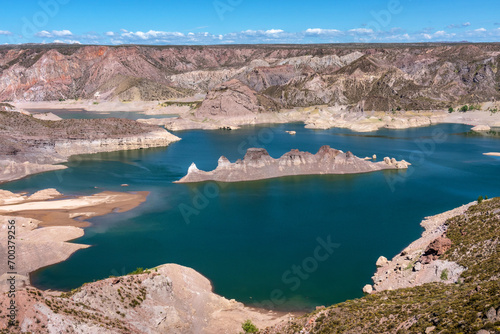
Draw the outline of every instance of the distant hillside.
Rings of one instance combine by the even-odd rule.
[[[257,45],[215,46],[69,46],[43,45],[9,46],[0,47],[0,101],[34,101],[68,99],[81,99],[160,100],[183,97],[213,91],[212,98],[224,83],[234,79],[259,99],[256,105],[248,108],[268,112],[283,108],[323,104],[348,106],[357,110],[380,110],[403,109],[426,110],[460,104],[485,102],[500,99],[500,44],[334,44],[328,45]],[[209,102],[210,113],[218,113]],[[203,105],[200,114],[204,113]]]

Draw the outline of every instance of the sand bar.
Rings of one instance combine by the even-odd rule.
[[[32,272],[40,268],[66,260],[72,253],[91,246],[68,242],[84,235],[84,231],[81,227],[90,225],[83,219],[107,214],[113,212],[123,212],[133,209],[145,201],[149,193],[145,192],[124,193],[118,192],[104,192],[93,195],[70,198],[65,198],[54,189],[48,189],[29,196],[25,194],[16,194],[6,191],[1,191],[0,212],[0,255],[2,259],[8,255],[9,226],[15,225],[15,237],[14,241],[16,248],[15,271],[19,274],[15,284],[19,287],[30,284],[28,276]],[[4,291],[6,280],[4,276],[10,271],[7,267],[7,261],[0,261],[0,291]]]

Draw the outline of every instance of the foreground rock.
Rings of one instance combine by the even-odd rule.
[[[189,167],[187,175],[177,182],[182,183],[209,181],[232,182],[249,181],[295,175],[334,174],[344,174],[363,173],[388,169],[403,169],[408,168],[408,162],[387,158],[382,162],[372,162],[356,157],[350,152],[345,153],[339,150],[333,149],[328,146],[324,146],[315,154],[293,150],[276,159],[272,158],[264,148],[249,148],[244,158],[233,163],[223,156],[218,160],[218,166],[215,170],[208,172],[199,170],[194,163]]]
[[[318,333],[389,333],[393,334],[406,333],[474,333],[489,334],[498,333],[498,326],[500,319],[500,296],[499,292],[500,276],[499,256],[500,250],[500,197],[477,204],[476,202],[426,219],[422,224],[426,229],[421,238],[413,243],[397,256],[385,267],[378,269],[390,278],[376,285],[377,289],[369,295],[358,299],[348,301],[315,311],[303,317],[283,322],[260,332],[265,334]],[[429,251],[436,254],[441,253],[438,259],[426,265],[418,261],[423,253]],[[409,276],[400,277],[401,271],[421,275],[422,270],[428,273],[423,277],[418,277],[413,284],[408,282]],[[362,290],[368,294],[373,287],[368,285]],[[392,288],[383,282],[391,282]],[[447,240],[443,237],[445,231]]]
[[[6,318],[0,320],[0,331],[6,330],[10,333],[28,332],[35,333],[189,333],[241,333],[241,325],[245,320],[249,319],[260,328],[272,325],[280,321],[291,319],[289,315],[279,314],[251,309],[233,300],[229,300],[213,293],[210,281],[192,269],[173,264],[166,264],[150,270],[143,274],[131,275],[107,279],[85,285],[69,293],[46,292],[31,288],[22,289],[17,292],[16,300],[18,309],[17,319],[20,325],[8,327]],[[6,309],[10,299],[3,293],[0,297],[0,306],[2,310]]]
[[[448,261],[438,260],[451,246],[452,242],[449,238],[445,237],[447,228],[446,224],[447,220],[463,213],[476,202],[473,202],[460,207],[431,217],[427,217],[421,224],[425,229],[421,237],[412,243],[390,261],[381,264],[377,261],[378,270],[372,278],[374,285],[374,290],[379,292],[382,291],[417,286],[432,282],[439,282],[456,283],[462,273],[466,268],[454,263]]]

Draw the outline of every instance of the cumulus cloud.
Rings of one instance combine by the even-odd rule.
[[[67,30],[54,30],[50,31],[50,32],[46,30],[43,30],[36,33],[35,34],[36,37],[44,38],[59,37],[66,37],[71,36],[73,35],[71,31]]]
[[[306,30],[305,33],[309,35],[338,35],[342,33],[340,30],[334,29],[328,29],[314,28],[310,28]]]
[[[280,29],[269,29],[271,30],[266,30],[265,33],[268,34],[276,34],[283,33],[284,31]]]
[[[77,40],[72,40],[68,39],[62,40],[57,39],[53,41],[53,43],[60,44],[81,44],[81,42]]]
[[[55,36],[61,37],[62,36],[71,36],[74,35],[70,32],[72,31],[67,30],[63,30],[59,31],[53,30],[52,33]]]
[[[49,32],[45,30],[41,31],[40,31],[35,34],[36,37],[44,38],[47,37],[52,37],[52,34]]]
[[[147,32],[138,31],[136,32],[123,32],[121,35],[122,37],[133,40],[143,40],[158,39],[174,37],[182,37],[186,36],[182,33],[178,32],[170,32],[158,31],[150,30]]]
[[[215,34],[208,32],[198,32],[194,30],[184,33],[180,32],[151,30],[147,31],[129,31],[125,29],[117,32],[90,33],[86,35],[73,35],[57,39],[65,43],[79,41],[85,44],[157,44],[161,45],[176,44],[185,44],[189,45],[204,44],[248,44],[271,43],[321,43],[378,42],[416,42],[461,41],[465,40],[474,41],[500,41],[500,30],[496,27],[489,30],[482,28],[474,30],[463,29],[455,30],[446,29],[440,30],[429,28],[412,32],[396,27],[385,30],[375,30],[364,27],[342,30],[315,27],[296,32],[289,32],[282,29],[273,28],[258,30],[247,30],[222,34]],[[55,36],[53,31],[42,31],[38,34],[43,37]]]
[[[449,29],[457,29],[467,27],[471,25],[471,23],[469,22],[463,22],[465,23],[457,24],[451,24],[446,27]]]
[[[362,28],[357,28],[355,29],[351,29],[348,31],[352,33],[367,34],[372,34],[374,31],[372,29]]]

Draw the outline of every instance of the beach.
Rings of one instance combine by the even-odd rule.
[[[104,192],[93,195],[68,198],[59,193],[54,189],[47,189],[29,196],[25,194],[16,194],[2,190],[0,194],[0,254],[7,254],[7,241],[9,240],[15,243],[16,255],[15,268],[18,278],[15,283],[19,286],[29,285],[29,274],[37,269],[57,263],[65,260],[76,251],[91,246],[68,242],[84,235],[83,227],[90,225],[85,219],[108,214],[114,212],[123,212],[131,210],[145,201],[149,193],[145,192],[128,193],[110,192]],[[4,260],[0,264],[0,277],[5,278],[8,272],[12,272]],[[0,291],[6,288],[6,279],[1,279]],[[15,230],[15,234],[7,232]],[[15,235],[14,239],[8,235]]]

